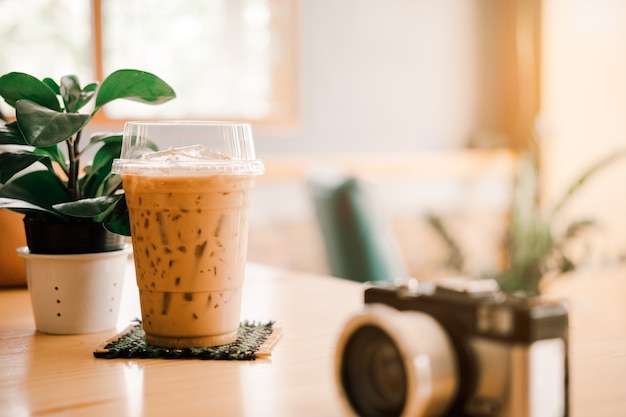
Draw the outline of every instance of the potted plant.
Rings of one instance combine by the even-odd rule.
[[[579,262],[568,253],[569,244],[582,237],[584,233],[596,224],[592,219],[582,219],[571,222],[563,232],[559,233],[554,226],[555,220],[567,204],[581,187],[595,174],[620,159],[626,157],[626,149],[620,149],[595,162],[576,179],[552,209],[548,210],[541,206],[539,196],[539,157],[533,152],[522,152],[519,157],[517,177],[514,190],[510,224],[505,234],[503,248],[507,258],[507,264],[504,270],[484,273],[484,277],[496,279],[504,291],[530,297],[541,294],[542,280],[549,275],[557,275],[573,271],[577,268]],[[464,261],[461,249],[438,216],[429,216],[428,222],[445,242],[449,252],[448,266],[457,273],[464,274]]]
[[[120,155],[122,139],[121,134],[95,133],[87,140],[82,135],[92,118],[107,104],[118,99],[127,99],[150,104],[163,103],[175,97],[173,89],[156,75],[142,71],[125,69],[113,72],[100,83],[95,82],[82,87],[77,77],[72,75],[62,77],[59,84],[49,78],[41,80],[25,73],[11,72],[0,77],[0,96],[15,109],[15,119],[0,127],[0,145],[8,145],[11,150],[0,153],[0,207],[24,214],[27,247],[17,250],[26,260],[28,281],[38,330],[51,333],[77,333],[103,330],[115,323],[127,253],[124,236],[131,235],[120,178],[110,173],[112,161]],[[86,274],[99,271],[118,280],[111,283],[102,283],[104,276],[97,279],[97,287],[91,287]],[[79,310],[69,306],[70,301],[79,301],[83,307],[94,306],[97,301],[108,301],[96,310]],[[91,316],[99,323],[93,324],[68,322],[75,319],[84,322]],[[41,283],[36,276],[38,271],[47,275]],[[96,297],[95,301],[86,301],[89,292]],[[91,162],[86,163],[85,159],[92,154]],[[36,311],[43,306],[45,313]],[[77,289],[87,291],[82,295]]]

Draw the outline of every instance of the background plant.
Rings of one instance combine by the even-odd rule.
[[[129,69],[114,71],[100,83],[94,82],[82,87],[75,75],[62,76],[59,83],[50,78],[38,79],[25,73],[11,72],[0,77],[0,96],[15,109],[15,120],[0,127],[0,145],[10,145],[10,150],[0,153],[0,207],[22,213],[31,218],[46,221],[69,222],[102,222],[113,232],[130,235],[124,196],[121,192],[121,179],[110,173],[112,161],[120,155],[122,138],[121,134],[95,133],[87,141],[83,136],[84,129],[97,113],[108,103],[118,99],[126,99],[149,104],[159,104],[175,98],[174,90],[160,78],[148,72]],[[85,164],[83,157],[95,151],[93,159]]]
[[[540,169],[538,152],[532,150],[520,152],[509,227],[504,236],[503,247],[507,262],[506,267],[500,271],[487,271],[484,276],[498,281],[504,291],[515,292],[530,296],[539,294],[541,280],[549,273],[560,274],[574,270],[580,262],[568,255],[568,247],[574,240],[582,238],[597,223],[592,219],[584,219],[573,221],[560,233],[555,230],[554,224],[563,210],[581,187],[585,184],[598,172],[626,155],[626,149],[614,152],[594,163],[577,178],[553,207],[547,210],[540,205]],[[443,240],[450,253],[447,266],[459,273],[463,273],[464,263],[462,252],[454,239],[441,220],[432,214],[427,220]]]

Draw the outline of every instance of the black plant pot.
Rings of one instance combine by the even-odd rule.
[[[101,223],[80,222],[76,223],[49,222],[33,219],[26,216],[24,220],[27,244],[30,252],[37,254],[72,254],[95,253],[120,250],[124,248],[125,241],[124,236],[112,233],[105,229]]]

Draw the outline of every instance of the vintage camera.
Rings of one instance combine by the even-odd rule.
[[[535,298],[516,297],[503,293],[495,281],[449,278],[435,284],[408,280],[400,284],[367,288],[364,295],[365,306],[363,311],[348,321],[339,338],[336,351],[335,372],[340,395],[349,413],[360,416],[404,416],[563,417],[568,415],[568,314],[564,305]]]

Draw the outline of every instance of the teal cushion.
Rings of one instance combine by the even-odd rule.
[[[359,282],[392,280],[397,277],[405,274],[404,267],[392,237],[386,228],[385,218],[375,203],[374,197],[370,194],[361,180],[353,177],[345,177],[337,181],[329,181],[312,177],[309,182],[316,214],[325,246],[327,259],[331,274],[335,276]]]

